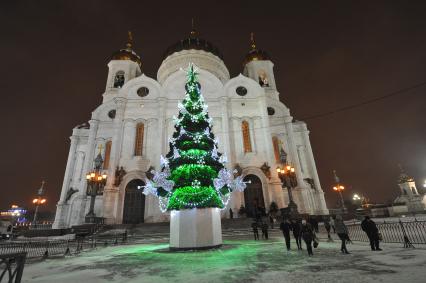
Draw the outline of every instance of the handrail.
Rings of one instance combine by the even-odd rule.
[[[16,283],[20,283],[22,276],[24,268],[26,257],[26,252],[19,252],[21,253],[0,254],[0,282]]]

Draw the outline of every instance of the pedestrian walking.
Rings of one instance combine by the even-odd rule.
[[[308,253],[309,256],[313,256],[312,242],[314,241],[315,237],[314,229],[313,228],[311,224],[306,222],[306,220],[302,220],[302,224],[301,231],[302,237],[306,245]]]
[[[334,223],[335,225],[335,230],[341,241],[341,252],[345,254],[349,254],[349,253],[346,247],[346,243],[349,239],[348,230],[345,224],[344,223],[341,215],[337,215]]]
[[[230,219],[233,219],[233,211],[231,207],[229,210],[229,213]]]
[[[365,216],[365,219],[362,221],[361,226],[362,230],[366,233],[368,237],[370,242],[371,250],[375,251],[379,251],[383,250],[379,247],[379,242],[380,237],[379,236],[379,232],[377,226],[373,220],[368,216]]]
[[[312,216],[310,217],[309,218],[309,222],[311,225],[313,230],[317,233],[319,232],[318,219],[317,221],[316,217]]]
[[[272,215],[270,213],[269,215],[269,220],[271,227],[271,229],[274,229],[274,219]]]
[[[333,216],[331,216],[330,219],[330,225],[333,230],[334,235],[336,233],[335,226],[335,222]]]
[[[331,227],[330,223],[328,219],[325,219],[324,222],[324,226],[327,232],[328,240],[328,241],[332,241],[331,234],[330,236]]]
[[[301,237],[302,237],[301,232],[301,222],[297,220],[295,221],[292,220],[291,222],[291,226],[293,233],[294,238],[295,238],[298,249],[298,250],[302,250]]]
[[[282,231],[284,237],[287,250],[290,251],[290,232],[292,228],[291,225],[287,219],[285,219],[281,222],[280,226],[280,230]]]
[[[253,222],[251,226],[253,230],[254,235],[254,239],[257,240],[259,240],[258,225],[256,222]]]
[[[262,234],[262,238],[267,240],[268,238],[268,225],[266,222],[261,224]]]

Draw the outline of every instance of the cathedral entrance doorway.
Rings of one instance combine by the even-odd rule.
[[[245,205],[247,217],[258,217],[265,214],[265,207],[263,193],[261,180],[257,176],[253,175],[247,175],[244,179],[245,182],[250,182],[252,183],[247,183],[247,187],[244,191],[244,195]]]
[[[142,189],[137,188],[145,185],[145,182],[139,179],[134,179],[127,184],[125,191],[124,205],[123,212],[123,224],[134,224],[143,223],[144,219],[145,201],[145,196],[142,192]]]

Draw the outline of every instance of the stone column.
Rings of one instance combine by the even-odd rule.
[[[160,150],[160,154],[164,156],[166,153],[166,149],[167,139],[166,141],[167,136],[166,129],[167,131],[166,116],[166,112],[167,100],[164,98],[159,98],[159,102],[158,123],[159,136]]]
[[[86,156],[83,167],[83,175],[85,176],[86,173],[93,169],[94,156],[95,148],[95,141],[98,129],[99,124],[98,120],[93,119],[89,121],[90,127],[88,140],[86,150]],[[86,193],[87,185],[86,178],[82,178],[81,181],[79,191],[79,195],[86,197]]]
[[[266,160],[264,161],[268,162],[269,166],[271,166],[272,174],[272,178],[275,182],[279,181],[276,170],[276,165],[274,152],[272,142],[272,136],[270,132],[269,118],[267,112],[267,105],[265,99],[265,97],[260,97],[259,99],[261,118],[261,127],[262,125],[265,146]]]
[[[302,177],[303,175],[302,174],[300,162],[298,158],[297,150],[295,142],[293,125],[292,122],[292,117],[290,116],[286,118],[285,122],[285,126],[287,134],[287,140],[289,148],[290,158],[291,164],[295,169],[299,186],[304,182]]]
[[[233,157],[235,162],[236,162],[239,156],[244,154],[244,150],[242,133],[241,126],[241,119],[237,118],[238,117],[233,117],[232,119],[231,117],[232,123],[232,128],[234,139],[234,147],[231,154]]]
[[[64,178],[62,188],[59,204],[61,204],[65,202],[65,200],[69,186],[72,175],[74,173],[73,171],[75,160],[76,149],[78,142],[78,137],[74,136],[70,137],[71,142],[69,152]]]
[[[309,131],[306,129],[303,133],[303,137],[306,149],[306,157],[307,161],[309,164],[310,170],[312,175],[310,176],[313,178],[316,190],[321,191],[322,191],[322,189],[320,183],[319,178],[316,167],[312,149],[309,138]]]
[[[304,142],[306,147],[307,153],[307,159],[310,165],[311,171],[311,177],[313,178],[316,190],[314,194],[313,194],[315,205],[318,211],[315,213],[325,214],[329,214],[326,204],[323,190],[322,190],[317,170],[311,145],[309,137],[309,132],[305,127],[305,130],[303,134]]]
[[[93,169],[94,156],[95,148],[95,141],[99,125],[99,121],[95,119],[89,120],[90,127],[87,145],[86,148],[86,159],[84,160],[83,171],[83,176],[88,172]],[[76,203],[75,207],[79,209],[73,214],[76,215],[75,219],[71,219],[70,225],[77,225],[83,223],[86,212],[86,203],[87,197],[86,193],[87,189],[87,183],[86,178],[81,178],[78,195],[75,201]]]
[[[112,139],[112,144],[110,156],[110,164],[108,170],[108,174],[107,183],[104,189],[103,198],[103,216],[107,224],[115,224],[117,220],[116,217],[117,213],[118,199],[118,188],[114,187],[115,172],[116,166],[120,165],[119,164],[120,156],[122,146],[123,136],[123,124],[124,112],[126,103],[125,99],[121,98],[116,98],[115,101],[117,107],[116,111],[116,115],[113,126],[114,132]]]
[[[230,130],[229,125],[230,121],[229,120],[228,106],[229,98],[227,97],[222,97],[220,103],[221,101],[221,110],[222,126],[224,147],[226,155],[228,158],[228,162],[229,166],[233,166],[235,162],[234,156],[232,156],[231,151]]]
[[[78,142],[78,137],[74,136],[70,137],[71,142],[69,152],[63,183],[60,198],[60,200],[58,201],[54,224],[53,224],[52,228],[63,228],[67,226],[66,222],[66,215],[67,209],[63,208],[66,204],[65,199],[68,191],[71,178],[73,171],[75,161],[75,157],[76,149]]]
[[[134,154],[134,145],[136,132],[135,127],[136,127],[136,123],[134,120],[130,119],[126,119],[124,125],[123,136],[122,153],[122,157],[126,159],[130,160]]]

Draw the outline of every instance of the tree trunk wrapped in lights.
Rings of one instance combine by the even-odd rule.
[[[144,188],[144,193],[157,195],[160,199],[160,207],[162,211],[171,210],[179,210],[197,208],[224,208],[229,200],[231,191],[243,191],[246,186],[241,176],[234,178],[232,172],[225,168],[226,157],[218,152],[218,143],[212,132],[212,121],[209,117],[206,105],[200,91],[200,86],[197,79],[198,73],[194,70],[194,66],[190,65],[187,75],[186,90],[186,95],[183,101],[178,105],[179,113],[175,120],[175,131],[170,141],[170,150],[165,158],[161,156],[161,172],[152,171],[154,176],[151,180],[147,180],[147,184]]]

